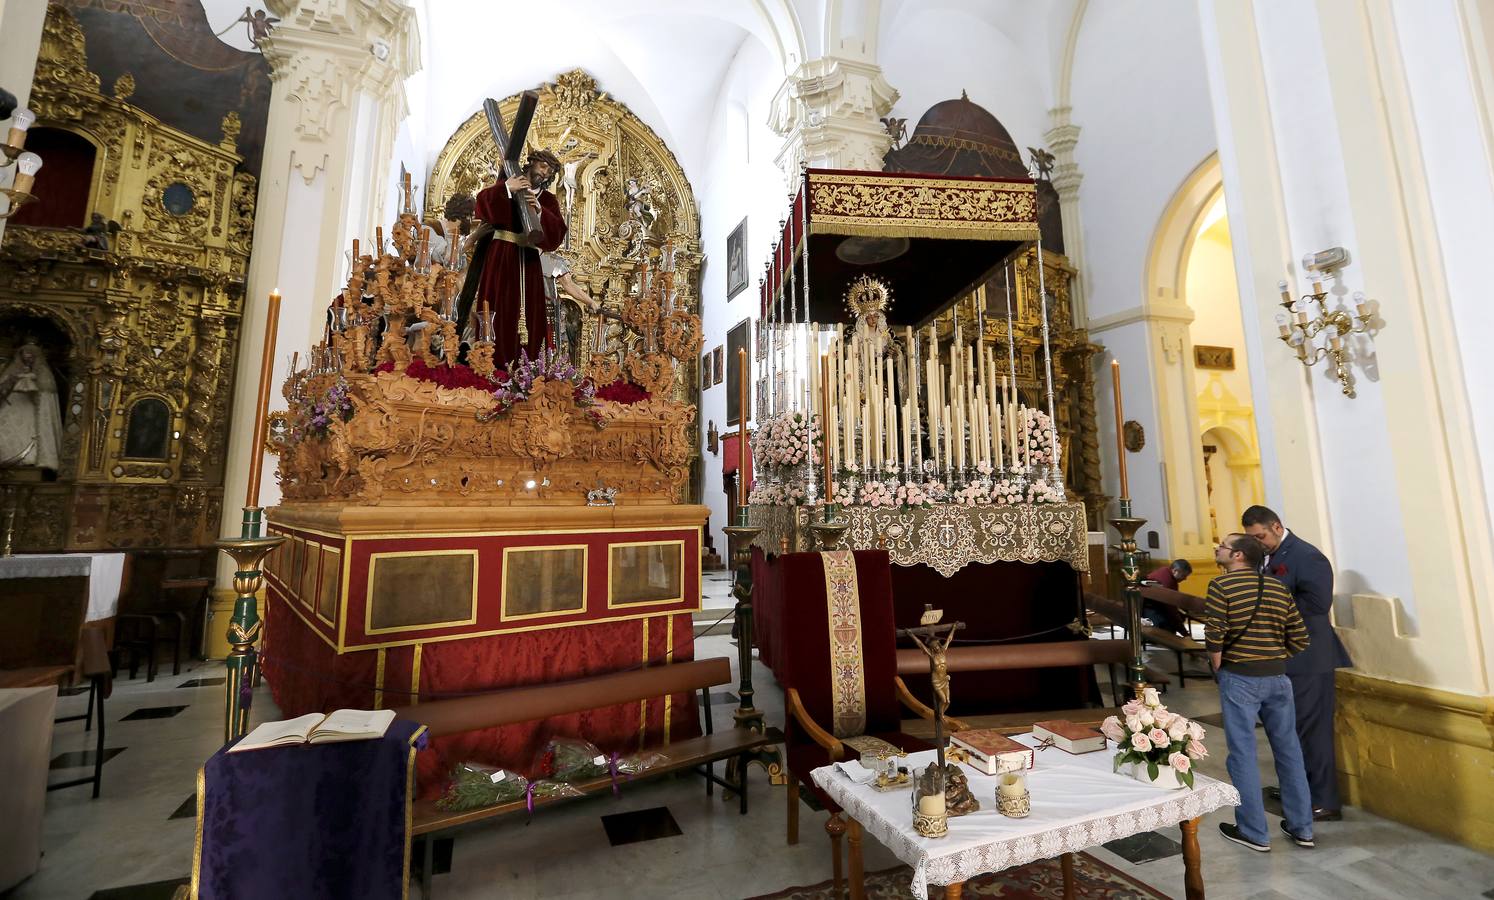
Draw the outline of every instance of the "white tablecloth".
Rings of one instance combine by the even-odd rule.
[[[1193,790],[1165,791],[1112,772],[1114,743],[1107,751],[1074,756],[1054,747],[1036,753],[1036,767],[1024,773],[1031,795],[1031,815],[1020,819],[1004,817],[996,809],[995,793],[998,777],[983,775],[967,765],[962,767],[982,808],[976,812],[949,820],[949,833],[943,838],[923,838],[912,830],[911,790],[880,793],[855,783],[830,765],[811,772],[814,782],[900,859],[913,867],[912,893],[921,900],[927,897],[927,885],[963,882],[980,874],[995,872],[1191,819],[1219,808],[1240,804],[1239,794],[1233,786],[1197,774]],[[930,764],[935,758],[934,750],[910,754],[907,763],[910,770]],[[1037,742],[1028,735],[1015,738],[1033,747]]]
[[[0,558],[0,579],[25,578],[89,577],[89,601],[86,622],[115,617],[121,592],[125,553],[75,553],[71,554],[33,554]]]

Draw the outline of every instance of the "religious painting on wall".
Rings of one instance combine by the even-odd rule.
[[[1194,345],[1195,368],[1218,370],[1231,370],[1235,369],[1234,352],[1232,347],[1201,345]]]
[[[727,238],[727,296],[729,300],[746,288],[748,283],[745,239],[746,235],[747,220],[745,217]]]
[[[713,384],[721,384],[724,377],[724,351],[722,347],[718,345],[712,352],[713,359],[712,366],[714,380]]]
[[[739,350],[745,350],[749,359],[751,351],[750,319],[745,319],[728,331],[725,359],[725,379],[727,387],[727,426],[740,425],[744,412],[750,417],[751,402],[749,396],[746,410],[741,409],[743,376],[739,362]]]
[[[714,383],[712,379],[712,354],[708,351],[702,355],[700,365],[700,384],[702,390],[709,388]]]

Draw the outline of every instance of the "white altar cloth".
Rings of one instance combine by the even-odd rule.
[[[995,793],[999,777],[983,775],[968,765],[962,767],[980,807],[977,812],[949,819],[947,836],[927,839],[913,832],[911,790],[882,793],[855,783],[831,766],[817,768],[810,774],[815,783],[898,858],[913,867],[912,894],[926,900],[928,884],[944,885],[963,882],[984,873],[996,872],[1188,820],[1225,806],[1237,806],[1241,800],[1234,786],[1196,774],[1194,788],[1166,791],[1111,772],[1116,745],[1110,741],[1107,750],[1075,756],[1051,747],[1036,754],[1036,766],[1024,773],[1031,796],[1031,814],[1025,818],[1007,818],[996,810]],[[910,771],[934,762],[933,750],[910,754],[906,763]],[[1028,734],[1014,738],[1030,746],[1038,745]]]
[[[33,578],[89,577],[89,603],[85,622],[111,618],[117,614],[119,597],[121,593],[125,553],[74,553],[70,554],[28,554],[0,559],[0,579]]]

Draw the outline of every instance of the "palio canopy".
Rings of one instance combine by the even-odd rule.
[[[822,323],[851,321],[843,300],[850,283],[864,274],[884,280],[891,290],[890,325],[922,325],[989,278],[1020,246],[1038,238],[1036,189],[1030,179],[1002,179],[824,169],[808,169],[780,238],[778,251],[770,260],[760,295],[764,315],[775,321],[804,321],[806,231],[808,254],[808,321]]]

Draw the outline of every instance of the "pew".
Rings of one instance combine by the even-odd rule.
[[[1197,641],[1154,626],[1143,625],[1140,630],[1143,642],[1157,645],[1173,651],[1177,655],[1179,686],[1186,687],[1185,656],[1201,657],[1207,662],[1207,648]],[[1205,600],[1194,596],[1152,585],[1143,587],[1141,593],[1144,598],[1175,606],[1192,616],[1202,616]],[[1085,593],[1086,607],[1099,616],[1092,616],[1092,624],[1099,624],[1099,617],[1103,617],[1103,624],[1116,624],[1124,628],[1127,618],[1125,605],[1092,593]]]
[[[394,709],[397,717],[424,724],[431,738],[542,719],[574,712],[681,693],[700,691],[705,733],[700,736],[641,749],[662,755],[665,761],[626,780],[639,780],[681,771],[694,771],[705,777],[708,795],[716,784],[737,794],[740,814],[746,815],[748,759],[761,749],[783,740],[776,728],[761,732],[739,726],[720,732],[713,732],[708,688],[732,682],[729,659],[720,657],[594,676],[571,681],[500,690],[468,696],[424,702]],[[435,798],[415,802],[410,834],[426,836],[421,880],[424,896],[431,896],[434,834],[528,810],[524,799],[474,810],[447,811],[437,808]],[[570,785],[585,795],[612,792],[615,781],[609,776]],[[736,782],[715,776],[714,762],[736,758]],[[535,809],[567,798],[534,798]]]
[[[1113,698],[1117,708],[1123,702],[1119,696],[1124,684],[1115,677],[1116,668],[1129,662],[1128,642],[1112,640],[1086,640],[1036,643],[994,644],[979,646],[953,646],[946,651],[945,658],[952,685],[952,707],[959,706],[958,673],[1066,667],[1101,664],[1110,667]],[[1101,707],[1069,710],[1029,711],[945,718],[953,729],[992,728],[1011,734],[1028,732],[1035,721],[1065,719],[1081,724],[1098,725],[1107,715],[1117,714],[1117,709]],[[899,676],[928,672],[928,655],[916,649],[898,649],[897,670]],[[904,722],[904,731],[917,737],[932,737],[932,724],[919,719]]]

